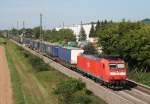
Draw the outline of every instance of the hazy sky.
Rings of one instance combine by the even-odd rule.
[[[149,18],[150,16],[150,0],[0,0],[0,29],[10,28],[12,27],[16,27],[17,21],[19,21],[19,25],[21,28],[22,24],[22,21],[26,21],[25,22],[26,27],[31,27],[38,26],[39,24],[39,14],[42,13],[43,15],[43,25],[47,28],[51,28],[60,26],[63,22],[67,25],[75,24],[79,24],[82,19],[83,23],[100,20],[109,19],[117,21],[121,20],[124,18],[128,20],[139,20],[145,18]]]

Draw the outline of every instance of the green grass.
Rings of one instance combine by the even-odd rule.
[[[5,48],[7,49],[5,49],[8,62],[8,64],[10,71],[11,75],[11,79],[13,91],[14,93],[13,92],[13,96],[15,103],[16,104],[25,104],[24,98],[22,90],[22,88],[21,83],[22,85],[20,78],[20,77],[17,71],[13,61],[11,57],[9,57],[10,55],[8,51],[9,51],[7,47]]]
[[[22,88],[22,89],[26,103],[29,104],[56,104],[53,102],[49,102],[49,94],[48,96],[47,92],[39,82],[36,77],[35,75],[34,68],[30,63],[29,63],[27,58],[23,56],[24,55],[20,52],[19,47],[14,44],[10,42],[8,42],[8,47],[10,55],[10,56],[12,59],[14,63],[14,64],[16,67],[17,72],[18,72],[21,79],[22,85],[21,84]]]
[[[145,85],[150,86],[150,72],[145,73],[143,72],[138,72],[138,73],[131,71],[132,72],[128,72],[127,71],[128,75],[127,74],[128,78],[140,83]]]
[[[57,96],[53,93],[54,89],[58,83],[59,83],[63,80],[65,80],[69,78],[51,67],[49,67],[48,71],[42,70],[40,70],[36,71],[38,67],[35,67],[36,64],[31,64],[31,61],[32,57],[36,57],[28,53],[24,52],[22,49],[13,43],[9,41],[8,40],[6,47],[7,56],[9,64],[9,67],[11,71],[12,82],[13,86],[16,104],[25,104],[23,103],[30,104],[58,104],[58,100]],[[88,96],[91,97],[93,99],[93,103],[90,104],[106,104],[105,102],[98,98],[93,95]],[[41,69],[45,67],[40,67]],[[42,62],[39,63],[42,64]]]
[[[0,44],[6,44],[6,39],[1,37],[0,38]]]

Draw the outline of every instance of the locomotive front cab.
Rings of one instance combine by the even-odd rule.
[[[115,63],[111,63],[109,64],[110,72],[110,79],[113,80],[126,80],[126,71],[125,64],[123,63],[117,63],[113,64]]]
[[[109,78],[111,83],[114,85],[125,85],[126,81],[126,66],[124,61],[115,61],[117,62],[113,62],[109,63],[110,74],[110,78]]]

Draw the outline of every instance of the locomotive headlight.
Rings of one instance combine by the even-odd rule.
[[[117,75],[117,73],[115,72],[110,72],[110,75],[114,76],[112,75]]]
[[[115,75],[122,75],[120,76],[125,75],[127,74],[124,72],[110,72],[110,75],[114,76]]]
[[[126,75],[126,73],[124,72],[120,72],[120,75]]]

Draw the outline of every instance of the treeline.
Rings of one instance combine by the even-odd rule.
[[[70,41],[76,41],[76,38],[72,30],[68,29],[61,29],[58,31],[57,32],[54,28],[53,30],[42,30],[43,38],[45,41],[54,42],[64,42],[66,43]],[[40,27],[36,27],[32,29],[31,28],[23,29],[18,29],[20,30],[14,29],[12,29],[9,33],[16,36],[22,36],[20,35],[24,34],[24,37],[28,38],[39,39],[41,38],[40,33]]]
[[[111,21],[110,22],[104,21],[106,22],[100,22],[96,23],[99,24],[96,26],[95,35],[99,37],[99,46],[103,48],[102,49],[104,55],[111,55],[119,57],[125,60],[127,63],[128,68],[131,70],[135,69],[143,71],[150,71],[150,25],[141,23],[142,22],[131,22],[123,20],[123,21],[119,23],[115,23]]]
[[[61,29],[58,31],[57,32],[54,28],[53,30],[49,30],[45,31],[44,35],[44,39],[45,41],[56,42],[65,42],[66,43],[70,41],[76,41],[76,37],[72,30],[68,29]]]

